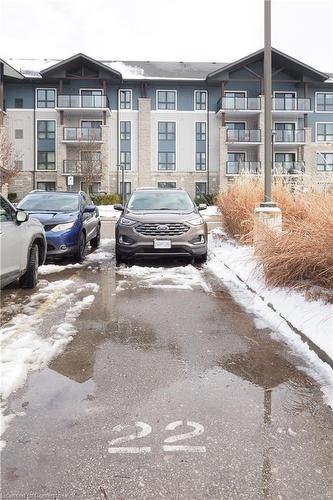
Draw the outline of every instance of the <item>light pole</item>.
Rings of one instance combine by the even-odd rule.
[[[124,164],[120,164],[119,167],[121,171],[121,183],[122,187],[121,191],[122,201],[122,205],[125,205],[125,198],[126,194],[125,189],[124,175],[125,171],[125,166]]]

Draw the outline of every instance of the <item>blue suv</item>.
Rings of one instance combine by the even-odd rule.
[[[92,248],[98,248],[100,241],[100,232],[101,224],[99,216],[98,209],[84,192],[50,192],[36,190],[31,192],[18,204],[17,208],[23,210],[31,215],[32,218],[36,218],[43,224],[47,240],[47,257],[53,257],[72,256],[78,261],[83,261],[86,244],[89,242]]]

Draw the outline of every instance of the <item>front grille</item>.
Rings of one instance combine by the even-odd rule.
[[[135,230],[140,234],[148,236],[178,236],[188,231],[190,227],[186,224],[180,223],[144,223],[136,226]]]

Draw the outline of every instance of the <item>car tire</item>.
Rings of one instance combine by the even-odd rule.
[[[38,279],[39,252],[37,243],[34,243],[31,248],[28,261],[27,268],[24,274],[20,277],[19,281],[22,288],[30,289],[35,287],[37,285]]]
[[[75,259],[77,262],[81,262],[84,260],[84,256],[86,245],[86,238],[84,232],[81,232],[79,238],[79,242],[76,251],[75,255]]]
[[[121,264],[125,262],[125,260],[123,256],[119,250],[119,249],[116,244],[115,251],[116,263],[119,264]]]
[[[101,235],[100,229],[100,225],[98,225],[97,232],[96,236],[90,240],[90,244],[93,249],[99,248],[98,247],[100,243]]]
[[[195,257],[195,263],[202,264],[206,262],[207,260],[207,252],[199,256]]]

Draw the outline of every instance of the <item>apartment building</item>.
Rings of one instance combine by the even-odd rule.
[[[244,171],[257,176],[262,170],[264,161],[263,49],[232,63],[139,62],[97,61],[81,53],[63,61],[1,61],[0,120],[7,128],[18,155],[17,166],[21,172],[8,188],[20,197],[32,189],[78,190],[88,181],[92,190],[111,193],[122,192],[122,167],[124,171],[125,191],[129,193],[138,186],[183,187],[194,196],[216,193]],[[274,147],[273,151],[274,175],[305,177],[313,182],[333,182],[333,75],[321,72],[273,48],[272,54],[273,128]]]

